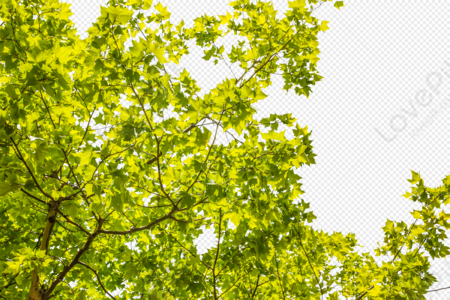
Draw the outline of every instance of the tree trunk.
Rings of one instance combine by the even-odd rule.
[[[48,251],[49,242],[53,227],[56,220],[58,206],[59,206],[57,202],[51,201],[49,211],[46,224],[42,238],[42,241],[40,246],[40,250],[45,250],[46,255]],[[47,300],[42,298],[45,291],[40,288],[40,284],[37,267],[33,270],[31,286],[27,300]]]

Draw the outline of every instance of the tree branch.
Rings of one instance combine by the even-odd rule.
[[[250,273],[250,271],[246,273],[240,277],[235,281],[233,285],[232,285],[225,291],[218,296],[218,298],[219,298],[226,293],[232,288],[233,288],[240,279],[249,273]]]
[[[25,190],[22,187],[20,190],[30,197],[44,204],[49,205],[48,203],[40,199],[29,193]]]
[[[214,296],[215,300],[218,300],[217,295],[216,278],[215,269],[219,254],[220,247],[221,229],[221,219],[222,221],[221,207],[219,210],[219,221],[218,236],[217,249],[214,262],[212,271],[213,273],[213,280]]]
[[[300,244],[308,260],[308,262],[313,273],[316,279],[318,285],[321,292],[322,297],[323,297],[323,293],[321,285],[315,272],[311,263],[309,256],[307,254],[302,242],[300,232],[298,232],[294,225],[293,227],[299,236],[299,238]]]
[[[64,267],[55,280],[45,292],[43,296],[42,297],[43,300],[46,300],[50,298],[54,290],[60,282],[64,279],[67,274],[79,261],[79,260],[83,254],[87,251],[94,240],[97,237],[101,230],[101,226],[103,225],[104,219],[100,219],[97,229],[93,234],[90,234],[86,242],[83,246],[78,252],[73,259],[69,265]]]
[[[178,244],[192,255],[192,256],[197,257],[197,255],[196,255],[190,251],[190,250],[185,247],[175,238],[169,233],[165,230],[164,230],[169,236],[170,237],[175,240]],[[213,269],[209,266],[209,265],[205,263],[200,259],[200,262],[204,265],[211,270]]]
[[[450,285],[449,287],[442,288],[434,290],[428,290],[425,292],[434,292],[447,289],[450,289]]]
[[[257,290],[260,277],[260,274],[258,274],[257,282],[256,283],[255,288],[252,294],[252,299],[253,299],[256,293],[256,289]]]
[[[165,220],[170,219],[171,215],[180,209],[173,207],[171,211],[165,216],[158,219],[145,226],[136,228],[132,228],[126,231],[117,231],[103,230],[99,230],[99,233],[107,234],[126,235],[130,234],[144,230],[149,229],[155,225]]]
[[[218,129],[219,126],[217,124],[215,134],[212,145],[210,147],[207,156],[205,160],[205,164],[206,163],[210,155],[212,149],[215,143],[216,138]],[[189,191],[197,181],[200,175],[203,171],[204,170],[200,170],[196,178],[192,184],[189,187],[186,192],[186,193],[189,192]],[[224,112],[224,110],[223,109],[220,117],[219,122],[219,124],[223,116]],[[177,203],[177,205],[178,205],[182,199],[181,197]]]
[[[82,142],[83,144],[84,139],[87,134],[90,124],[92,117],[96,109],[96,104],[94,108],[94,109],[90,115],[87,126],[86,127],[85,132],[78,146],[78,147],[81,146]]]
[[[41,192],[41,193],[52,200],[55,200],[50,195],[43,191],[43,190],[37,181],[36,177],[34,175],[23,157],[23,156],[15,142],[12,137],[10,137],[11,141],[12,141],[17,152],[17,155],[18,157],[23,163],[26,167],[33,180],[38,188]]]
[[[79,224],[73,221],[65,214],[58,208],[57,211],[67,222],[75,226],[85,233],[89,236],[91,235],[91,233]]]
[[[43,91],[39,90],[41,96],[42,102],[43,100],[44,106],[45,106],[48,113],[50,119],[52,123],[54,128],[56,129],[56,126],[54,122],[48,107],[43,97],[42,92]]]
[[[285,293],[282,285],[280,279],[278,264],[277,257],[277,253],[275,249],[275,259],[277,270],[277,275],[278,281],[281,291],[282,295],[284,300],[286,299],[285,297]],[[314,274],[314,271],[313,272]],[[320,288],[320,285],[319,286]]]
[[[241,86],[238,88],[242,88],[246,81],[248,82],[265,64],[271,60],[273,56],[282,50],[283,50],[286,45],[291,41],[293,37],[279,50],[279,51],[274,53],[266,62],[263,66],[253,73],[251,77],[247,80],[242,82]],[[236,81],[236,86],[238,83],[247,73],[249,71],[254,67],[257,62],[261,62],[258,60],[256,60],[248,70]],[[283,39],[293,26],[294,25],[291,25],[280,39],[280,41]],[[268,57],[268,54],[267,55]]]
[[[115,300],[117,299],[107,291],[100,278],[97,272],[93,268],[86,264],[80,261],[77,262],[77,263],[84,266],[89,269],[94,273],[97,278],[98,281],[105,293],[111,298]]]

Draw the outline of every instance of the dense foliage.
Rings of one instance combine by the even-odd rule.
[[[110,0],[84,41],[76,35],[69,5],[55,0],[0,0],[0,274],[0,298],[5,299],[197,299],[325,299],[424,299],[427,290],[436,280],[428,271],[430,266],[426,252],[432,257],[445,257],[450,251],[442,244],[450,215],[435,211],[449,202],[450,177],[446,177],[441,188],[427,188],[418,174],[413,171],[412,191],[404,196],[424,204],[422,209],[412,213],[422,224],[386,221],[384,245],[377,249],[378,255],[391,255],[392,259],[379,266],[368,253],[357,254],[354,234],[317,232],[309,224],[316,218],[300,196],[303,192],[294,169],[315,163],[310,130],[299,126],[290,114],[271,116],[258,121],[252,104],[267,97],[263,89],[270,85],[272,75],[281,72],[286,92],[293,88],[297,95],[309,96],[313,84],[322,79],[315,70],[319,52],[317,34],[329,28],[310,14],[323,2],[299,0],[289,1],[289,11],[279,20],[271,3],[240,0],[230,3],[233,14],[199,17],[192,28],[171,25],[167,8],[150,0]],[[215,59],[214,64],[224,61],[224,47],[214,43],[230,32],[245,38],[227,54],[229,60],[243,68],[240,77],[228,78],[202,97],[197,96],[200,89],[186,69],[175,78],[166,73],[165,64],[178,61],[188,52],[187,41],[192,40],[205,49],[205,60]],[[202,226],[214,228],[218,243],[205,254],[199,255],[193,241],[202,233]],[[228,145],[216,143],[219,129],[233,139]],[[287,139],[279,124],[292,128],[294,139]],[[155,12],[147,18],[139,11],[153,8]],[[91,128],[94,123],[105,127],[102,133]],[[127,50],[123,43],[133,37],[132,46]],[[145,25],[152,23],[160,25],[155,31]],[[164,115],[170,108],[175,116],[168,118]],[[339,9],[344,4],[337,0],[333,5]]]

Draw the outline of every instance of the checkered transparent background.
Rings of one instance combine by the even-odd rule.
[[[450,77],[449,37],[450,25],[448,19],[450,1],[344,1],[345,7],[338,10],[328,1],[313,13],[316,18],[329,21],[330,30],[319,34],[320,59],[318,69],[324,79],[313,87],[313,92],[309,98],[296,96],[293,91],[282,91],[283,82],[280,76],[273,76],[273,85],[264,92],[270,96],[253,106],[259,110],[257,117],[262,118],[274,114],[292,113],[302,127],[306,125],[312,130],[317,164],[296,171],[302,177],[303,189],[307,192],[301,197],[307,201],[318,218],[313,223],[314,228],[330,232],[339,231],[344,234],[354,232],[364,251],[374,250],[383,240],[383,227],[387,219],[412,223],[413,219],[409,212],[421,206],[400,196],[410,189],[411,169],[421,174],[427,186],[439,186],[443,178],[450,173],[449,147]],[[206,62],[200,58],[205,54],[193,41],[189,41],[190,54],[182,58],[179,66],[172,64],[167,68],[173,76],[186,67],[201,88],[203,95],[227,77],[242,75],[238,67],[230,66],[231,70],[221,61],[215,67],[213,60]],[[226,1],[163,0],[162,4],[172,13],[171,22],[176,25],[183,19],[187,26],[192,26],[194,19],[204,14],[222,15],[233,11]],[[63,2],[72,3],[72,18],[82,39],[87,37],[87,30],[100,14],[100,5],[106,6],[107,0],[75,0]],[[433,285],[432,290],[450,286],[450,258],[432,260],[432,272],[440,282]],[[205,235],[197,241],[201,252],[213,244],[216,238],[206,230]],[[220,40],[215,45],[225,45],[225,54],[238,39],[231,34]],[[450,299],[450,289],[428,294],[427,299]],[[288,7],[287,0],[273,0],[274,6],[281,17]],[[425,89],[433,98],[422,98],[418,96]],[[227,135],[220,135],[219,142],[227,144]]]

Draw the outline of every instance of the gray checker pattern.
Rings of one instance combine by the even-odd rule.
[[[339,12],[330,1],[324,4],[313,13],[316,18],[329,21],[330,30],[319,34],[320,59],[317,70],[325,78],[315,86],[309,98],[296,96],[294,92],[282,92],[283,82],[280,76],[272,76],[273,85],[264,92],[270,96],[255,105],[258,110],[257,118],[267,117],[272,113],[292,113],[301,127],[308,125],[314,141],[317,164],[297,170],[306,193],[302,195],[318,218],[313,223],[313,228],[330,232],[355,233],[360,244],[373,255],[378,242],[383,243],[383,227],[387,219],[412,223],[413,219],[409,212],[421,206],[402,197],[410,188],[411,169],[420,173],[427,186],[435,187],[441,184],[441,179],[450,173],[449,147],[450,77],[449,37],[450,27],[449,17],[450,1],[367,1],[347,0]],[[180,65],[170,64],[167,68],[170,74],[175,75],[185,67],[197,81],[203,95],[227,77],[240,76],[243,72],[237,67],[220,61],[215,67],[213,61],[202,61],[203,51],[191,41],[190,54],[182,58]],[[223,15],[232,10],[225,1],[166,0],[161,3],[172,13],[171,22],[176,25],[183,19],[187,26],[192,26],[194,19],[204,14]],[[106,6],[107,1],[91,0],[64,1],[72,4],[73,19],[82,38],[88,37],[86,31],[100,14],[100,5]],[[433,260],[431,271],[439,281],[431,289],[450,287],[450,258]],[[200,254],[217,241],[211,231],[206,231],[197,241]],[[227,37],[218,41],[216,45],[224,45],[226,54],[241,37],[237,38],[230,33]],[[427,300],[450,300],[450,289],[428,294]],[[287,0],[273,0],[279,18],[288,9]],[[231,137],[220,133],[218,142],[227,144]]]

